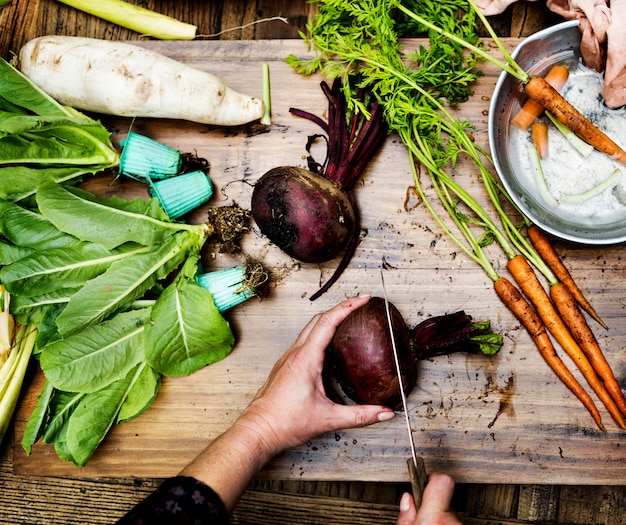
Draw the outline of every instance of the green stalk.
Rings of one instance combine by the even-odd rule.
[[[15,337],[14,344],[8,359],[4,364],[0,370],[0,443],[2,443],[10,424],[19,399],[19,397],[24,379],[35,344],[37,333],[36,325],[30,324],[20,326]]]
[[[265,110],[264,114],[260,120],[260,123],[264,125],[271,125],[271,103],[270,72],[268,63],[264,63],[262,67],[262,99],[264,104]]]
[[[58,0],[63,3],[92,15],[116,24],[144,35],[164,40],[193,40],[196,36],[197,27],[180,21],[173,18],[121,0],[99,0],[95,2],[91,0]]]

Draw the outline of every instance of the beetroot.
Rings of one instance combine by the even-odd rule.
[[[313,263],[325,262],[338,256],[353,236],[356,228],[356,216],[352,205],[346,194],[327,179],[303,168],[285,166],[275,168],[266,173],[255,185],[252,198],[253,216],[262,233],[286,253],[302,262]]]
[[[356,249],[360,231],[358,210],[352,189],[354,185],[383,143],[388,133],[388,127],[383,116],[383,107],[362,91],[358,94],[361,104],[370,112],[368,117],[362,112],[352,112],[348,109],[341,82],[337,78],[331,88],[323,81],[321,86],[329,102],[327,122],[312,114],[302,110],[291,108],[289,112],[317,123],[326,134],[327,154],[325,162],[320,164],[309,157],[309,169],[290,167],[277,167],[263,175],[255,185],[252,197],[251,208],[252,215],[261,232],[282,250],[299,261],[310,263],[329,262],[343,252],[343,256],[335,272],[320,290],[310,297],[314,300],[330,288],[347,266]],[[313,135],[307,142],[307,151],[311,145],[321,135]]]
[[[384,298],[373,297],[367,304],[352,313],[339,325],[326,353],[323,376],[328,397],[336,401],[344,401],[343,395],[359,404],[380,404],[396,409],[401,408],[401,397],[392,344],[390,339]],[[413,329],[409,329],[397,307],[389,303],[390,313],[405,393],[409,394],[416,384],[418,361],[457,352],[496,354],[503,344],[502,335],[491,332],[490,321],[474,322],[470,316],[461,311],[428,318]]]
[[[339,326],[327,351],[327,371],[332,374],[345,395],[357,403],[382,405],[397,408],[402,405],[394,355],[389,332],[384,299],[373,297],[367,304],[350,314]],[[417,383],[417,362],[411,352],[408,327],[398,309],[390,303],[390,313],[405,393],[409,393]]]

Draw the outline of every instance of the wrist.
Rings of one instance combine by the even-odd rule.
[[[261,467],[266,463],[274,456],[278,454],[289,446],[276,429],[276,423],[272,421],[272,418],[267,416],[263,410],[259,408],[253,403],[241,414],[234,424],[231,430],[239,434],[241,443],[245,443],[255,454],[262,463]]]

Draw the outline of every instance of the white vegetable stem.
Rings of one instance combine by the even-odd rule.
[[[538,152],[537,147],[533,144],[529,150],[529,153],[531,165],[531,169],[533,173],[536,185],[540,195],[546,204],[554,207],[558,205],[557,201],[550,191],[547,185],[541,163],[540,156]]]
[[[613,187],[618,184],[622,176],[622,171],[619,169],[615,169],[612,174],[599,184],[583,192],[575,194],[570,194],[562,193],[560,197],[560,201],[566,203],[582,203],[600,194],[606,190]]]
[[[26,76],[48,94],[63,104],[82,110],[125,117],[147,117],[181,119],[207,124],[227,126],[244,124],[261,118],[264,113],[264,105],[261,99],[240,93],[230,88],[223,80],[205,71],[197,69],[145,48],[121,42],[78,37],[49,35],[33,39],[19,51],[19,67]]]
[[[14,340],[14,346],[10,354],[8,359],[0,369],[0,442],[1,444],[9,426],[18,401],[24,379],[33,350],[35,344],[37,333],[37,329],[36,325],[21,325]]]
[[[180,21],[176,19],[121,0],[99,0],[95,2],[91,0],[60,0],[62,3],[144,35],[165,40],[193,40],[196,36],[197,27]]]

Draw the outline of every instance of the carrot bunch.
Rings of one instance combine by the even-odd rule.
[[[598,344],[581,311],[581,306],[602,325],[606,327],[577,288],[546,237],[520,212],[527,233],[526,237],[504,210],[501,199],[514,208],[513,202],[485,165],[492,163],[489,155],[474,143],[443,105],[431,97],[430,102],[439,115],[438,128],[454,146],[449,160],[453,161],[460,152],[467,154],[478,168],[491,202],[496,209],[500,220],[500,228],[485,210],[445,171],[440,147],[436,149],[421,137],[418,129],[398,130],[411,155],[415,182],[423,202],[441,227],[469,257],[479,264],[493,281],[496,293],[527,330],[544,359],[561,380],[585,406],[600,429],[605,430],[599,411],[593,400],[560,358],[552,342],[551,335],[576,365],[589,385],[621,429],[625,429],[626,401]],[[519,66],[504,47],[482,13],[470,0],[470,4],[507,61],[499,61],[483,50],[403,7],[398,7],[405,15],[459,44],[520,80],[529,99],[521,112],[519,126],[528,128],[544,111],[600,151],[626,163],[626,153],[594,126],[562,97],[557,90],[566,81],[568,71],[558,66],[549,79],[529,75]],[[421,186],[417,163],[425,168],[440,202],[461,233],[461,238],[454,234],[427,200]],[[486,239],[493,239],[507,256],[507,268],[515,284],[497,273],[482,249]],[[544,146],[543,130],[536,130],[538,150]],[[535,269],[548,281],[549,291],[545,290],[537,276]],[[431,96],[428,92],[412,85],[425,97]],[[475,233],[476,227],[484,229],[482,236]],[[461,211],[461,202],[467,210]]]
[[[414,176],[421,199],[438,223],[465,253],[482,267],[494,283],[496,294],[527,330],[541,355],[560,380],[568,387],[587,409],[600,429],[606,430],[595,402],[561,359],[552,341],[551,335],[576,365],[589,385],[614,419],[620,428],[625,429],[626,401],[610,367],[580,308],[582,308],[605,328],[605,324],[584,296],[555,251],[546,235],[524,217],[528,238],[522,235],[505,211],[500,200],[501,196],[508,198],[504,191],[482,163],[478,164],[485,188],[498,212],[503,228],[499,228],[486,211],[457,182],[435,163],[427,149],[412,150]],[[445,209],[465,239],[465,243],[453,233],[427,199],[419,182],[420,176],[416,167],[418,159],[427,169],[433,187]],[[481,241],[474,230],[477,224],[484,228],[486,236],[493,238],[507,256],[507,268],[514,282],[497,273],[485,254]],[[549,286],[549,292],[545,290],[536,273],[535,268],[545,277]],[[473,158],[477,154],[476,146],[468,143],[465,152]],[[461,212],[459,200],[467,209]]]

